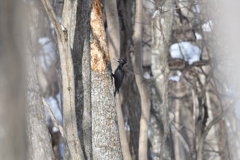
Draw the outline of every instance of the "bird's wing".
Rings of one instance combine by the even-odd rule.
[[[124,75],[124,71],[119,69],[117,69],[114,74],[115,82],[115,84],[116,88],[120,88],[120,86],[121,86]]]

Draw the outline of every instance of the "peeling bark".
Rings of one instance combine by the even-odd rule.
[[[110,59],[107,44],[107,40],[105,31],[102,17],[101,4],[99,0],[93,0],[92,4],[91,19],[91,28],[93,37],[94,37],[92,42],[91,43],[91,67],[92,71],[96,71],[100,73],[104,70],[108,69],[107,68],[107,62],[110,62]]]
[[[93,159],[123,159],[122,154],[120,141],[117,123],[117,116],[116,112],[114,99],[113,94],[113,87],[111,79],[110,60],[108,51],[107,46],[107,41],[102,18],[102,14],[101,9],[100,0],[93,0],[92,4],[91,21],[91,28],[92,32],[91,47],[91,94],[92,116],[92,135],[93,155]]]

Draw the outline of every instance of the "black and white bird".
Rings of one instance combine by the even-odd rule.
[[[117,68],[114,73],[114,75],[112,72],[112,77],[114,77],[115,87],[114,95],[115,97],[116,93],[119,93],[119,89],[121,86],[124,76],[124,71],[123,67],[125,63],[126,65],[126,60],[124,59],[118,59],[117,62],[118,60],[119,64]]]

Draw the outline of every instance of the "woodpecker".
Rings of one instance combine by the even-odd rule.
[[[114,97],[116,94],[116,92],[119,93],[119,89],[121,86],[124,76],[124,71],[123,67],[125,63],[126,65],[126,60],[124,59],[118,59],[117,62],[118,60],[119,64],[117,68],[114,73],[114,75],[112,72],[112,77],[114,77],[115,86]]]

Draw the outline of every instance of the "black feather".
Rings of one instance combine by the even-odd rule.
[[[127,62],[123,59],[119,59],[121,60],[118,60],[119,64],[117,68],[112,76],[114,77],[115,83],[115,88],[114,95],[115,97],[116,93],[119,93],[119,89],[121,86],[124,76],[125,72],[124,73],[123,65]]]

